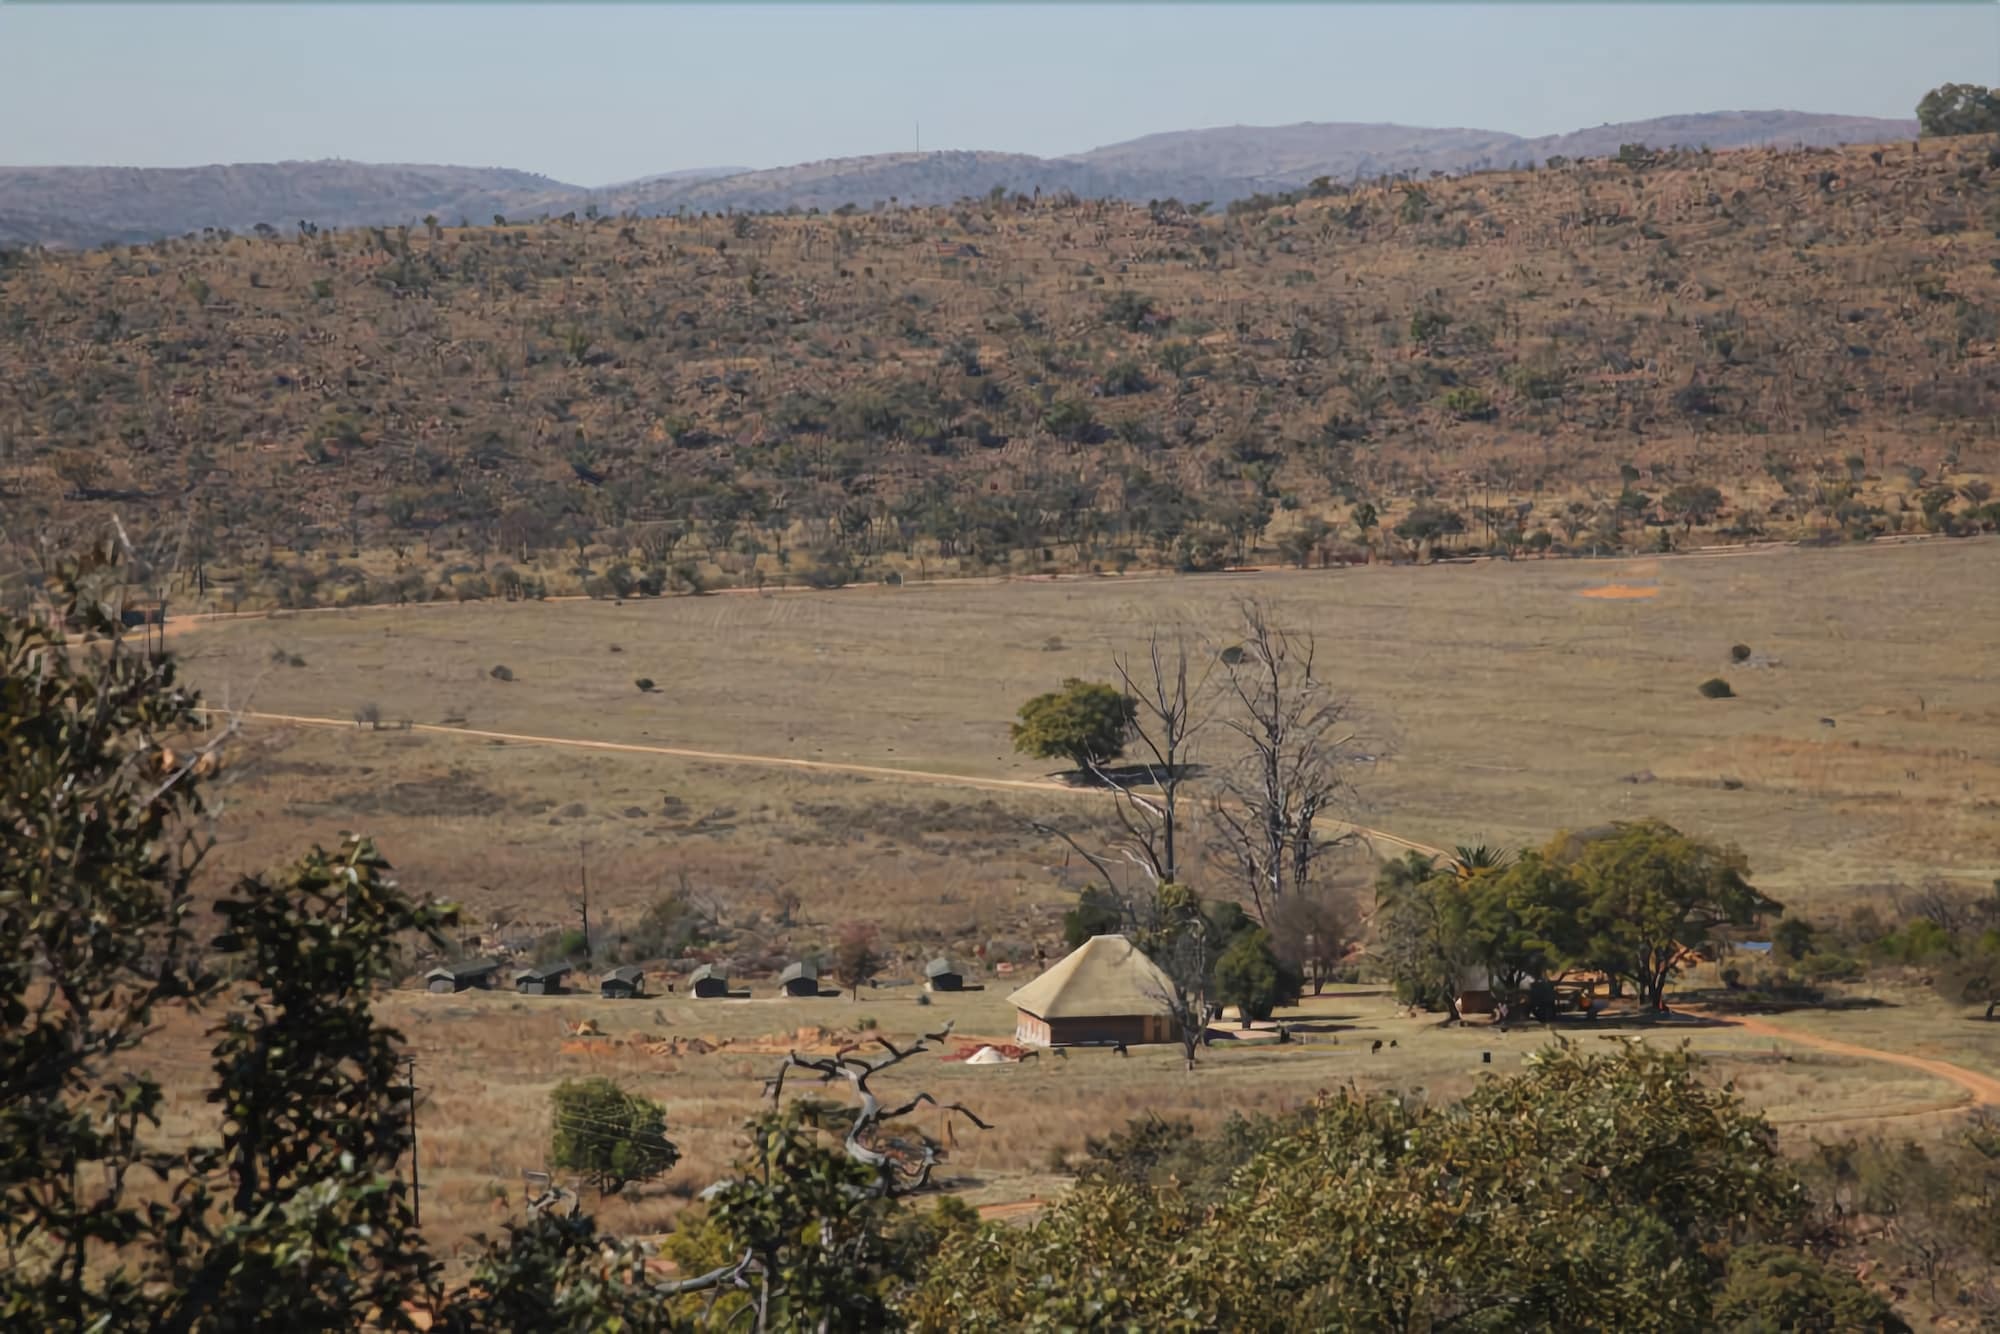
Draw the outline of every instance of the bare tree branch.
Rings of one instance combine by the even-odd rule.
[[[1311,634],[1296,634],[1277,625],[1268,609],[1254,599],[1241,602],[1243,641],[1223,655],[1227,691],[1238,708],[1224,723],[1248,745],[1246,756],[1224,778],[1209,804],[1217,830],[1211,848],[1240,877],[1260,920],[1268,924],[1284,897],[1311,885],[1320,853],[1353,834],[1323,839],[1316,822],[1342,808],[1353,795],[1346,773],[1354,760],[1349,701],[1332,693],[1317,671],[1317,643]]]
[[[849,1157],[877,1171],[882,1195],[905,1196],[927,1188],[935,1166],[944,1159],[944,1151],[927,1137],[919,1135],[916,1144],[888,1141],[890,1148],[879,1148],[868,1141],[883,1139],[887,1123],[909,1114],[919,1106],[928,1104],[947,1114],[947,1130],[953,1125],[951,1118],[959,1115],[984,1131],[992,1126],[960,1103],[943,1103],[927,1092],[920,1092],[901,1106],[885,1109],[868,1082],[876,1075],[930,1049],[930,1044],[947,1039],[954,1025],[948,1022],[939,1032],[921,1035],[910,1047],[900,1048],[884,1037],[845,1045],[829,1056],[808,1058],[791,1051],[764,1088],[774,1103],[781,1098],[787,1074],[794,1069],[816,1073],[819,1084],[844,1079],[857,1099],[857,1107],[843,1144]],[[876,1060],[854,1054],[869,1044],[880,1046],[888,1055]]]

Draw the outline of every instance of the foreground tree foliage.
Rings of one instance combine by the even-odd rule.
[[[1522,1074],[1490,1081],[1457,1106],[1437,1107],[1349,1093],[1322,1097],[1293,1127],[1280,1129],[1236,1172],[1220,1202],[1202,1208],[1175,1183],[1092,1174],[1035,1226],[1018,1232],[991,1226],[951,1241],[899,1307],[916,1329],[1080,1328],[1421,1330],[1559,1328],[1710,1330],[1725,1311],[1749,1316],[1771,1309],[1727,1263],[1733,1246],[1762,1241],[1812,1280],[1798,1310],[1842,1312],[1841,1324],[1802,1323],[1791,1328],[1900,1329],[1881,1299],[1788,1243],[1802,1215],[1803,1189],[1776,1153],[1773,1131],[1729,1094],[1699,1082],[1691,1056],[1628,1044],[1598,1055],[1563,1046],[1539,1055]]]
[[[316,849],[276,880],[246,879],[215,908],[223,926],[204,951],[196,946],[188,887],[205,847],[199,825],[214,748],[175,752],[198,722],[196,697],[177,684],[171,661],[128,650],[102,589],[114,586],[119,561],[109,548],[53,571],[59,602],[44,614],[1,623],[0,736],[0,1008],[0,1184],[7,1263],[0,1275],[0,1322],[11,1328],[180,1330],[342,1326],[363,1317],[386,1329],[407,1325],[406,1304],[428,1293],[434,1267],[419,1241],[396,1166],[408,1145],[408,1092],[399,1077],[397,1035],[373,1023],[368,993],[389,978],[399,939],[436,932],[445,915],[403,899],[367,840],[348,838],[336,853]],[[222,1110],[221,1141],[170,1150],[153,1143],[163,1102],[159,1083],[140,1071],[132,1052],[166,1003],[221,1003],[209,1100]]]

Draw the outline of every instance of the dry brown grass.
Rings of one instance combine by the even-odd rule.
[[[604,1074],[666,1105],[670,1136],[686,1156],[665,1180],[589,1206],[608,1227],[631,1235],[663,1231],[692,1194],[727,1171],[777,1058],[725,1049],[706,1056],[652,1057],[631,1039],[662,1036],[757,1037],[810,1025],[845,1026],[865,1015],[896,1039],[951,1022],[969,1039],[1011,1034],[1010,981],[988,976],[986,991],[936,997],[920,1009],[911,988],[864,992],[859,1002],[768,998],[700,1002],[678,997],[612,1002],[591,997],[523,998],[507,994],[394,992],[382,998],[381,1014],[405,1032],[418,1059],[425,1230],[446,1250],[520,1215],[523,1173],[547,1167],[550,1089],[565,1078]],[[1214,1046],[1190,1076],[1173,1047],[1136,1048],[1127,1058],[1096,1050],[984,1068],[920,1057],[885,1079],[883,1092],[928,1089],[947,1100],[962,1100],[994,1124],[988,1133],[959,1126],[950,1159],[949,1188],[980,1204],[1044,1197],[1067,1182],[1055,1159],[1079,1160],[1085,1141],[1147,1114],[1182,1116],[1211,1129],[1235,1112],[1277,1112],[1333,1088],[1393,1089],[1441,1099],[1462,1095],[1483,1075],[1511,1071],[1551,1037],[1533,1026],[1504,1035],[1481,1024],[1442,1030],[1432,1016],[1410,1016],[1379,992],[1337,990],[1283,1014],[1303,1039],[1289,1046]],[[1793,1147],[1879,1128],[1926,1136],[1946,1126],[1967,1105],[1964,1094],[1941,1079],[1720,1027],[1628,1028],[1606,1022],[1562,1030],[1571,1040],[1687,1041],[1706,1058],[1709,1078],[1730,1081],[1752,1106],[1765,1110]],[[146,1058],[174,1089],[169,1134],[201,1134],[211,1112],[192,1092],[203,1072],[197,1023],[181,1015],[148,1046]],[[1869,1031],[1885,1043],[1926,1043],[1957,1053],[1958,1016],[1919,997],[1895,1008],[1868,1012]],[[562,1024],[589,1017],[609,1040],[565,1044]],[[926,1112],[912,1124],[942,1138],[943,1121]],[[1853,1041],[1850,1018],[1844,1014],[1822,1021]],[[1822,1020],[1788,1015],[1783,1022],[1809,1028]]]
[[[1043,767],[1010,752],[1005,726],[1020,701],[1070,675],[1100,677],[1155,624],[1179,622],[1224,635],[1237,597],[1255,593],[1319,639],[1326,674],[1354,697],[1381,757],[1358,774],[1361,822],[1431,843],[1536,843],[1556,829],[1648,814],[1746,847],[1761,885],[1810,911],[1939,874],[1981,885],[2000,870],[2000,691],[1984,667],[2000,647],[2000,594],[1988,542],[1644,562],[1661,593],[1645,601],[1595,601],[1575,593],[1632,575],[1618,564],[1551,563],[741,597],[324,614],[215,624],[178,641],[191,675],[215,703],[343,719],[370,701],[396,716],[497,730],[1002,777],[1036,777]],[[1046,929],[1047,911],[1082,881],[1059,848],[1026,829],[1028,816],[1099,819],[1085,797],[968,792],[930,784],[386,732],[274,735],[253,725],[251,741],[281,749],[240,768],[219,865],[253,870],[336,828],[362,824],[376,832],[411,884],[488,910],[557,915],[588,838],[594,878],[613,907],[638,903],[683,871],[750,913],[787,885],[821,921],[856,914],[1018,935]],[[1707,701],[1694,686],[1721,673],[1738,698]],[[270,665],[274,645],[305,658],[303,669]],[[1728,663],[1734,642],[1757,650],[1749,667]],[[496,661],[514,668],[511,684],[486,675]],[[641,673],[662,683],[657,695],[632,688]]]

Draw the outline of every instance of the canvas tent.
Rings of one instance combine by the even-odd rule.
[[[521,970],[515,974],[516,990],[522,994],[541,995],[552,995],[563,994],[566,990],[565,980],[572,968],[566,963],[555,963]]]
[[[469,989],[490,989],[501,964],[496,960],[474,960],[439,966],[425,974],[427,989],[432,992],[451,993]]]
[[[819,972],[817,964],[811,961],[798,961],[790,965],[780,974],[779,984],[785,994],[797,997],[811,997],[819,995]]]
[[[721,998],[728,996],[729,982],[726,970],[718,964],[704,964],[694,970],[689,979],[689,993],[698,998]]]
[[[949,958],[939,957],[929,961],[925,968],[926,988],[931,991],[958,991],[963,989],[963,973]]]
[[[644,972],[638,965],[626,965],[610,969],[599,978],[601,995],[608,998],[637,998],[645,995]]]
[[[1008,998],[1018,1008],[1017,1042],[1045,1046],[1116,1042],[1134,1044],[1176,1041],[1170,1003],[1173,987],[1164,972],[1139,948],[1122,935],[1099,935],[1090,939]]]

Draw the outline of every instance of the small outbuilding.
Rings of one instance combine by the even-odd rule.
[[[929,961],[925,967],[926,989],[935,992],[955,992],[963,989],[963,974],[949,958],[939,957]]]
[[[725,998],[729,992],[729,981],[726,971],[718,964],[704,964],[694,970],[689,979],[689,993],[696,998]]]
[[[600,993],[604,998],[637,998],[646,995],[644,972],[638,965],[624,965],[610,970],[599,977]]]
[[[517,992],[526,995],[563,995],[567,989],[565,980],[571,971],[571,966],[566,963],[554,963],[520,970],[514,975]]]
[[[499,960],[481,959],[442,965],[431,970],[424,975],[427,990],[434,993],[453,993],[469,989],[491,989],[500,968]]]
[[[1496,999],[1493,992],[1490,977],[1484,970],[1473,969],[1461,975],[1455,999],[1459,1015],[1492,1015],[1496,1013]]]
[[[1016,1037],[1024,1045],[1051,1047],[1084,1044],[1140,1044],[1176,1041],[1172,1012],[1173,983],[1138,946],[1122,935],[1100,935],[1091,938],[1008,998],[1019,1010]]]
[[[817,963],[802,960],[793,963],[783,970],[779,978],[779,985],[784,994],[796,997],[813,997],[819,994],[819,971]]]

